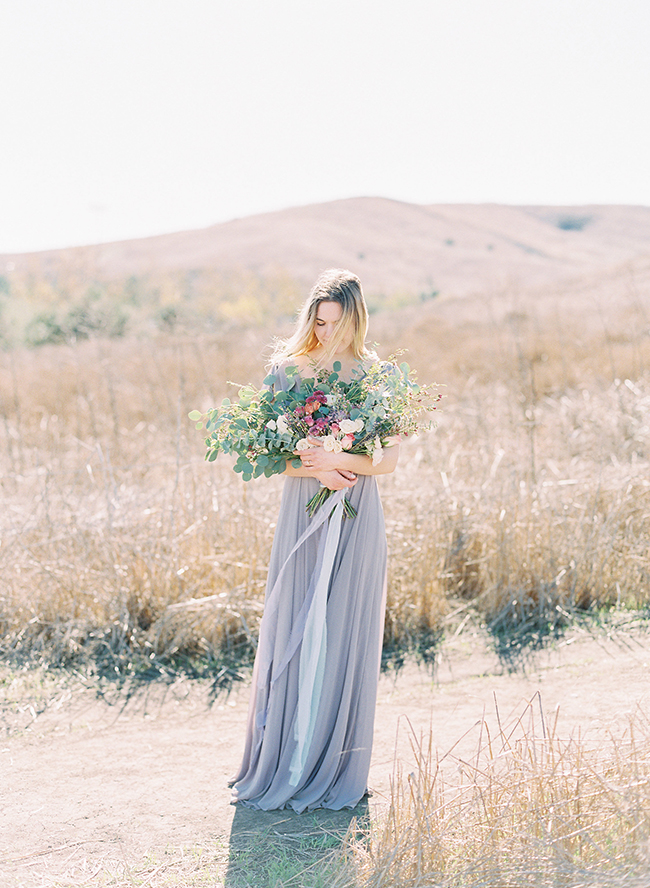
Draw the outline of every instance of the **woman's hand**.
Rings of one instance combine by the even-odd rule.
[[[315,473],[322,472],[331,472],[339,470],[340,460],[337,459],[337,454],[325,450],[321,442],[314,438],[307,438],[312,446],[305,450],[295,451],[295,455],[299,456],[305,468]]]
[[[352,488],[357,482],[358,478],[354,473],[343,470],[333,470],[320,472],[314,475],[322,485],[333,491],[343,489]]]
[[[356,473],[341,468],[337,468],[338,462],[336,454],[325,451],[321,443],[315,439],[309,438],[312,445],[308,450],[295,451],[294,455],[300,457],[303,468],[309,475],[319,480],[322,485],[333,491],[353,487],[357,482],[358,478]]]

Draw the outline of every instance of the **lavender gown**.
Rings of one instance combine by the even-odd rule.
[[[334,809],[355,806],[365,794],[370,762],[384,620],[386,579],[386,542],[383,514],[375,477],[362,475],[347,495],[358,516],[338,522],[320,515],[321,526],[295,549],[311,522],[304,505],[320,486],[317,479],[286,477],[270,562],[264,615],[254,670],[243,761],[233,784],[233,800],[264,811],[289,807],[299,812],[320,807]],[[291,385],[282,369],[275,368],[276,387],[286,389]]]

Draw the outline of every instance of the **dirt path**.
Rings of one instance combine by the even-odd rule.
[[[315,816],[280,813],[262,815],[230,806],[227,779],[236,770],[241,749],[249,688],[242,687],[210,706],[208,687],[181,681],[170,687],[153,686],[126,702],[123,696],[100,700],[94,690],[79,684],[27,686],[32,676],[15,676],[12,685],[0,677],[0,689],[5,699],[0,747],[0,886],[73,885],[128,884],[127,875],[148,866],[149,885],[158,885],[154,875],[172,860],[179,868],[186,857],[209,849],[212,870],[222,880],[213,884],[239,885],[243,883],[227,876],[230,845],[240,852],[253,848],[265,828],[294,835]],[[650,703],[650,638],[640,629],[619,630],[609,637],[578,632],[528,661],[526,668],[509,674],[480,637],[465,633],[444,645],[435,678],[412,665],[396,677],[381,677],[370,785],[375,792],[368,806],[371,817],[385,807],[396,757],[407,769],[412,765],[407,720],[416,733],[433,729],[436,746],[443,753],[458,743],[470,750],[476,742],[477,724],[485,713],[492,717],[497,702],[502,720],[510,717],[539,691],[545,713],[560,707],[559,734],[565,736],[576,730],[594,739],[609,729],[619,730],[639,706],[646,712]],[[318,822],[344,828],[350,814],[324,814]]]

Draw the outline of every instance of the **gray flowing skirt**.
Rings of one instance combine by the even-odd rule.
[[[355,487],[346,493],[357,512],[356,518],[343,520],[328,581],[326,611],[326,639],[323,685],[314,710],[315,722],[298,779],[291,767],[296,751],[296,722],[299,704],[301,635],[312,577],[318,569],[319,544],[328,527],[327,522],[290,555],[310,523],[304,506],[320,485],[312,478],[286,478],[269,569],[265,606],[269,610],[269,595],[273,589],[273,614],[264,615],[254,669],[243,762],[233,784],[233,800],[264,811],[289,807],[299,812],[320,807],[334,809],[355,806],[365,794],[370,761],[383,632],[386,582],[386,540],[383,514],[375,477],[361,475]]]

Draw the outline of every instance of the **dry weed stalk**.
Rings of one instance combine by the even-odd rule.
[[[472,755],[461,755],[456,748],[441,756],[430,735],[411,739],[413,765],[409,773],[398,767],[393,779],[389,810],[362,840],[350,840],[340,884],[377,888],[388,886],[407,888],[434,885],[444,888],[481,888],[530,885],[593,886],[643,885],[650,862],[650,724],[640,713],[622,735],[590,742],[580,737],[561,738],[557,712],[549,719],[536,696],[510,720],[502,723],[497,705],[495,719],[480,721],[475,749]]]

